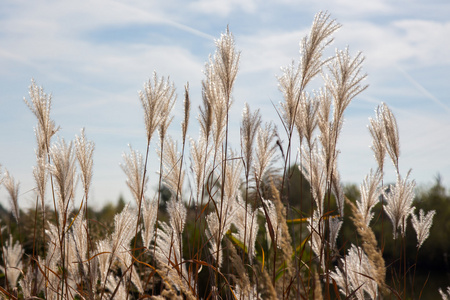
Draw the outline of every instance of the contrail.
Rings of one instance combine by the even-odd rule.
[[[201,37],[212,40],[216,38],[215,37],[199,30],[191,27],[187,25],[176,22],[165,17],[158,16],[145,11],[127,4],[115,1],[111,3],[113,3],[122,10],[126,10],[135,15],[140,17],[141,22],[156,23],[165,24],[179,29]]]
[[[405,77],[411,83],[424,95],[436,104],[443,108],[447,111],[450,112],[450,108],[444,103],[437,98],[432,94],[418,82],[409,75],[405,70],[398,66],[397,67],[398,69]]]

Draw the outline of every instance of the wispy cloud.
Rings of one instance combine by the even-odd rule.
[[[410,83],[428,99],[430,100],[435,104],[439,106],[443,109],[450,113],[450,107],[446,104],[440,100],[431,93],[422,85],[418,82],[411,76],[402,68],[398,66],[398,69]]]
[[[222,17],[227,16],[234,11],[254,12],[257,8],[257,1],[253,0],[242,1],[240,0],[231,0],[227,1],[217,0],[198,0],[189,4],[190,8],[198,13],[210,15],[218,15]]]

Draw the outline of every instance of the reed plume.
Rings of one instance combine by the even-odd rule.
[[[143,157],[141,153],[137,150],[133,150],[131,146],[129,146],[130,150],[130,154],[124,154],[122,155],[124,162],[121,167],[127,177],[126,183],[130,190],[138,206],[140,205],[142,196],[145,192],[147,187],[148,177],[146,176],[144,171],[145,167]]]
[[[381,112],[383,120],[382,124],[384,125],[384,130],[383,132],[385,141],[385,146],[386,150],[390,157],[398,175],[399,175],[399,166],[400,146],[398,128],[397,124],[396,119],[393,113],[385,103],[381,103]]]
[[[152,240],[153,242],[154,236],[154,231],[155,223],[157,218],[158,208],[156,201],[150,200],[146,200],[143,205],[143,218],[142,216],[143,223],[143,227],[141,233],[143,243],[143,247],[150,249],[150,244]]]
[[[214,72],[217,76],[218,82],[220,83],[221,89],[224,92],[227,103],[227,110],[230,106],[230,100],[233,85],[236,78],[237,73],[239,65],[240,53],[236,51],[235,46],[235,41],[233,36],[231,32],[227,26],[226,33],[222,34],[220,38],[216,42],[216,51],[214,57]]]
[[[346,199],[351,209],[353,216],[350,218],[356,227],[357,231],[361,238],[363,248],[372,267],[373,271],[373,280],[375,280],[378,286],[382,290],[383,294],[387,292],[387,287],[385,282],[386,272],[385,262],[382,255],[382,252],[378,249],[377,242],[375,235],[371,228],[368,226],[367,221],[363,216],[360,211],[355,205],[354,203],[347,199]]]
[[[56,207],[59,218],[58,227],[62,230],[61,233],[67,229],[68,223],[68,215],[73,205],[73,201],[75,197],[76,173],[75,154],[73,150],[72,143],[67,144],[63,139],[61,139],[50,148],[50,156],[53,163],[49,167],[50,172],[55,179],[56,185],[56,194],[57,196]]]
[[[52,137],[59,129],[59,127],[56,127],[54,121],[50,119],[50,115],[52,96],[45,93],[42,87],[37,86],[33,79],[29,88],[29,93],[30,101],[24,98],[25,103],[36,117],[38,121],[38,126],[35,130],[36,135],[38,144],[37,154],[40,157],[47,153],[50,147],[50,142]]]
[[[92,179],[93,157],[93,153],[95,146],[92,141],[87,141],[84,128],[81,131],[81,136],[76,136],[75,142],[76,156],[80,166],[81,172],[82,183],[83,183],[85,197],[87,198],[89,192],[90,186]]]
[[[428,238],[430,229],[432,225],[433,221],[433,218],[436,213],[435,209],[430,211],[426,214],[424,214],[424,212],[421,208],[419,212],[419,217],[417,217],[414,213],[410,214],[412,215],[412,219],[411,219],[414,230],[415,229],[417,237],[417,248],[420,248],[424,241]]]
[[[255,244],[257,236],[259,226],[257,222],[257,210],[254,211],[251,205],[245,202],[239,194],[234,205],[236,206],[236,211],[235,215],[233,219],[233,223],[237,229],[237,233],[233,233],[234,237],[243,242],[243,243],[247,249],[249,261],[251,261],[255,255]]]
[[[45,197],[46,187],[48,179],[48,167],[46,162],[45,157],[37,157],[37,165],[33,167],[33,175],[36,185],[37,190],[37,194],[41,201],[41,205],[43,211],[45,207]]]
[[[384,196],[386,200],[384,207],[386,213],[391,220],[393,227],[393,236],[395,240],[397,237],[397,229],[399,229],[403,238],[405,236],[405,232],[409,215],[413,213],[414,209],[412,205],[415,193],[414,192],[415,184],[414,180],[408,181],[409,171],[406,177],[403,181],[400,176],[397,176],[397,183],[394,185],[390,185],[389,192],[385,192]]]
[[[438,290],[442,298],[442,300],[446,300],[450,299],[450,287],[447,287],[446,291],[444,291],[440,288],[438,289],[440,290]]]
[[[2,179],[4,187],[5,187],[9,195],[9,199],[12,213],[17,223],[19,224],[20,212],[19,203],[18,205],[19,187],[20,183],[18,181],[16,184],[14,177],[6,170]]]
[[[167,127],[168,116],[166,113],[172,109],[176,97],[175,94],[175,89],[173,83],[170,83],[169,78],[166,80],[162,76],[159,80],[155,71],[153,74],[153,79],[144,84],[144,91],[139,91],[139,97],[144,110],[144,117],[148,144],[151,139],[155,130],[164,123],[161,134],[164,134]]]
[[[183,247],[182,236],[186,219],[186,209],[181,201],[177,201],[173,196],[168,203],[167,208],[170,218],[169,225],[165,222],[159,222],[160,230],[157,231],[156,236],[155,248],[154,255],[159,267],[164,273],[166,279],[179,290],[182,290],[186,292],[190,291],[187,281],[188,276],[186,268],[183,261],[182,252]]]
[[[340,261],[342,265],[342,271],[338,268],[329,274],[339,287],[341,293],[347,296],[354,295],[358,300],[362,300],[366,299],[366,294],[372,299],[377,299],[378,295],[378,287],[376,282],[374,279],[374,275],[372,265],[367,256],[361,248],[354,245],[352,245],[345,258],[341,258]]]
[[[189,84],[186,84],[185,89],[184,107],[184,117],[182,123],[182,140],[184,141],[186,140],[187,130],[189,122],[190,116],[190,109],[191,103],[189,93]]]
[[[16,289],[17,284],[19,277],[22,273],[23,267],[22,257],[24,253],[24,249],[23,249],[21,244],[17,241],[13,244],[13,238],[11,234],[3,247],[3,258],[5,267],[0,266],[0,270],[7,275],[6,279],[7,279],[10,287]]]
[[[322,216],[324,210],[323,203],[326,191],[327,178],[326,163],[324,153],[319,150],[317,143],[313,143],[313,148],[307,151],[304,147],[301,152],[303,164],[299,168],[299,169],[308,181],[310,183],[312,196],[314,200],[320,216]]]
[[[383,106],[378,106],[375,111],[376,115],[375,119],[369,118],[370,125],[368,127],[370,133],[372,137],[372,143],[371,148],[374,153],[374,156],[378,164],[378,167],[382,175],[384,168],[384,162],[386,154],[386,138],[384,133],[384,129]]]
[[[362,222],[368,227],[374,215],[371,211],[376,204],[381,200],[379,198],[382,194],[382,189],[380,186],[382,175],[380,171],[374,173],[371,169],[370,172],[365,178],[363,182],[360,187],[361,197],[360,201],[356,202],[358,210],[362,218]]]
[[[276,144],[274,140],[277,134],[277,128],[271,123],[265,123],[264,127],[259,127],[257,131],[256,140],[255,160],[253,166],[255,176],[255,180],[258,188],[259,188],[261,184],[264,177],[269,173],[270,176],[270,168],[273,161],[275,157],[276,149]]]
[[[242,155],[244,166],[244,172],[247,182],[250,175],[250,171],[253,164],[253,149],[254,141],[257,135],[257,131],[260,127],[261,123],[261,116],[258,109],[252,115],[249,105],[246,103],[243,110],[241,127],[240,129],[241,147]]]
[[[181,201],[181,190],[183,186],[184,182],[185,172],[182,168],[181,162],[181,154],[177,150],[178,147],[176,142],[169,136],[165,138],[164,144],[164,152],[161,148],[158,151],[159,156],[162,157],[163,172],[162,176],[164,184],[166,185],[177,200]]]
[[[313,140],[313,135],[316,128],[318,124],[318,120],[317,116],[319,105],[319,99],[317,96],[311,97],[308,93],[304,92],[301,96],[300,107],[300,112],[299,116],[296,120],[296,126],[300,137],[300,131],[305,138],[309,147],[311,147]]]
[[[207,141],[201,133],[198,142],[193,139],[190,139],[190,150],[191,168],[194,179],[194,191],[195,199],[198,201],[200,197],[203,198],[203,194],[202,194],[206,177],[206,174],[210,174],[210,163],[209,158],[211,154],[212,148],[208,147]]]

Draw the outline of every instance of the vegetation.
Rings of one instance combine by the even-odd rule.
[[[33,173],[36,183],[36,207],[23,213],[17,205],[18,184],[7,171],[1,179],[10,196],[11,212],[0,209],[0,219],[9,226],[0,231],[2,245],[3,275],[0,290],[4,297],[14,299],[166,299],[369,299],[420,299],[427,284],[418,274],[437,271],[448,272],[447,254],[449,249],[447,224],[449,196],[438,179],[435,186],[415,194],[415,181],[399,171],[399,138],[395,117],[384,102],[377,107],[375,118],[369,120],[369,131],[373,138],[372,146],[378,166],[378,170],[370,170],[360,186],[342,187],[337,166],[337,143],[343,124],[344,111],[355,97],[365,90],[362,53],[350,56],[349,49],[336,51],[335,57],[324,59],[322,54],[340,25],[327,14],[319,13],[315,18],[309,35],[300,42],[300,62],[286,67],[278,81],[284,99],[277,108],[287,141],[283,144],[273,123],[264,123],[260,114],[245,104],[241,122],[241,146],[239,150],[230,149],[228,143],[233,87],[238,70],[240,56],[229,29],[216,41],[217,51],[206,64],[202,103],[198,117],[200,132],[198,140],[188,139],[187,130],[190,119],[189,88],[185,86],[184,113],[179,144],[167,134],[176,97],[174,84],[155,73],[138,96],[143,106],[147,146],[143,153],[131,148],[122,165],[135,205],[131,205],[122,200],[97,212],[88,208],[92,172],[94,143],[87,140],[84,131],[71,142],[53,138],[59,129],[50,117],[51,98],[33,81],[30,90],[30,99],[24,101],[39,121],[35,130],[37,139],[36,164]],[[147,189],[149,148],[156,133],[159,137],[159,191],[154,198],[149,198]],[[384,164],[387,155],[395,166],[397,181],[393,184],[384,183]],[[74,185],[78,175],[83,189],[80,207],[74,207]],[[310,91],[310,81],[322,74],[323,88]],[[435,288],[445,300],[446,283]],[[441,225],[432,227],[433,217]],[[436,214],[436,207],[446,208]],[[426,241],[431,231],[431,241]]]

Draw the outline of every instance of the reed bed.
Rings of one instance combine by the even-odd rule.
[[[372,148],[378,169],[369,170],[360,187],[361,198],[353,202],[346,197],[337,166],[339,149],[337,145],[344,122],[344,112],[354,99],[367,88],[362,67],[364,60],[362,53],[351,54],[348,49],[336,50],[334,56],[326,58],[322,54],[333,40],[333,34],[342,26],[322,11],[315,16],[310,32],[300,43],[300,60],[284,68],[278,80],[283,99],[275,109],[283,125],[279,132],[272,122],[265,122],[259,112],[245,104],[240,122],[240,149],[229,148],[229,123],[237,121],[229,114],[233,101],[233,88],[239,69],[240,56],[229,28],[216,41],[216,52],[207,60],[202,83],[202,101],[197,118],[200,130],[198,140],[187,136],[191,110],[189,86],[184,89],[184,116],[178,141],[167,134],[177,96],[174,84],[167,78],[153,74],[138,95],[143,108],[147,147],[140,151],[131,148],[123,156],[122,168],[135,203],[126,205],[115,216],[111,227],[99,233],[99,225],[90,217],[89,194],[92,179],[94,143],[88,140],[84,130],[71,142],[56,137],[59,128],[51,118],[51,97],[33,81],[26,104],[36,117],[36,165],[33,171],[36,195],[32,252],[25,255],[23,246],[5,230],[1,231],[4,280],[0,290],[3,297],[11,299],[353,299],[406,299],[411,286],[407,276],[413,272],[406,262],[405,233],[410,219],[417,234],[417,249],[421,246],[428,236],[435,211],[415,213],[412,205],[415,183],[408,174],[400,174],[400,145],[396,119],[387,104],[381,103],[367,123],[373,141]],[[391,222],[399,260],[387,265],[383,257],[383,236],[375,236],[370,225],[381,216],[383,222]],[[159,193],[150,198],[148,188],[149,174],[148,163],[151,140],[159,146]],[[308,186],[309,209],[303,209],[304,199],[289,200],[294,161]],[[21,225],[17,182],[7,170],[0,179],[10,196],[12,212],[19,229]],[[359,238],[357,244],[349,244],[339,234],[344,222],[353,222]],[[384,163],[388,158],[393,163],[397,177],[396,184],[384,185]],[[81,206],[73,207],[81,199],[73,193],[78,179],[82,184]],[[316,78],[324,83],[321,88],[312,91],[310,82]],[[380,216],[372,212],[375,206],[383,207]],[[351,207],[351,216],[345,216],[345,206]],[[386,276],[392,276],[394,284],[387,284]],[[448,294],[440,290],[443,299],[448,299]]]

